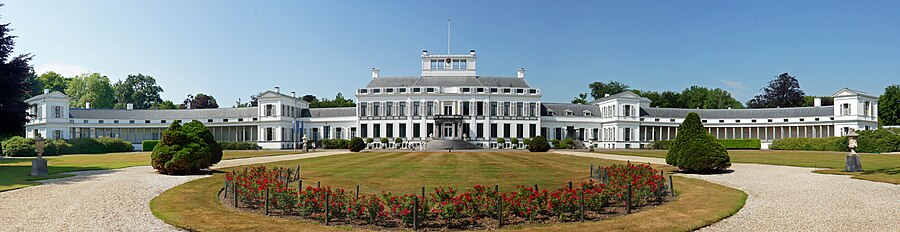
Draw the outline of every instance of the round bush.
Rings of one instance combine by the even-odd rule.
[[[730,159],[724,146],[713,136],[708,133],[704,128],[698,114],[690,112],[683,123],[678,128],[679,133],[674,141],[670,145],[666,158],[666,162],[670,165],[676,166],[683,170],[694,172],[709,172],[730,167]]]
[[[541,136],[537,136],[530,140],[528,144],[528,150],[532,152],[545,152],[550,150],[550,146],[547,140]]]
[[[349,143],[349,148],[351,152],[357,152],[362,151],[365,147],[366,145],[362,139],[358,137],[354,137],[356,138],[351,139]]]
[[[222,147],[216,142],[208,129],[202,123],[195,121],[181,125],[179,120],[175,120],[163,134],[161,141],[154,149],[152,155],[152,166],[161,173],[168,174],[182,174],[193,173],[209,167],[213,164],[218,163],[222,157]]]

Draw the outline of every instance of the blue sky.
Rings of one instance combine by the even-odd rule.
[[[332,98],[337,91],[349,95],[369,81],[371,67],[380,67],[383,76],[418,76],[421,50],[446,53],[447,18],[452,18],[452,49],[454,54],[476,49],[479,56],[478,74],[485,75],[514,76],[517,67],[525,67],[527,82],[543,90],[545,102],[567,102],[580,92],[588,92],[588,82],[617,80],[641,90],[681,90],[692,85],[724,88],[744,103],[777,74],[787,72],[797,77],[808,95],[828,95],[845,86],[879,95],[888,84],[900,84],[900,3],[896,1],[446,1],[52,1],[6,1],[0,12],[0,22],[9,23],[18,37],[15,52],[36,54],[33,64],[38,71],[56,70],[62,73],[99,72],[117,81],[132,73],[150,74],[164,89],[163,98],[177,101],[190,93],[202,92],[214,95],[225,108],[241,97],[245,102],[248,96],[279,85],[283,90]]]

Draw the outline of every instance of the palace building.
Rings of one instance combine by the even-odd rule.
[[[142,141],[160,139],[162,133],[174,120],[203,122],[219,141],[253,141],[266,149],[292,149],[305,134],[309,140],[362,138],[389,138],[391,147],[395,138],[401,138],[404,144],[428,144],[429,148],[442,149],[446,147],[521,148],[525,145],[509,142],[514,138],[520,141],[540,135],[552,139],[572,138],[578,147],[627,148],[642,148],[654,141],[675,139],[677,128],[689,112],[698,113],[708,131],[720,139],[756,138],[761,140],[765,149],[773,140],[784,138],[812,138],[840,136],[852,130],[866,130],[877,128],[877,97],[860,91],[844,88],[834,93],[834,106],[823,106],[818,98],[812,107],[757,109],[683,109],[650,107],[650,100],[630,92],[609,95],[585,105],[565,103],[546,103],[541,101],[542,91],[527,82],[524,69],[519,68],[513,76],[483,76],[476,73],[477,55],[473,49],[466,55],[440,55],[421,52],[421,75],[397,77],[380,76],[380,70],[373,68],[369,83],[356,90],[357,106],[338,108],[312,108],[294,93],[284,94],[278,87],[258,94],[258,106],[241,108],[157,110],[122,109],[91,109],[89,103],[82,107],[69,105],[69,97],[59,92],[48,92],[25,100],[32,106],[28,113],[32,115],[26,125],[27,138],[39,134],[48,138],[116,137],[131,141],[137,148]],[[505,143],[497,143],[498,138],[503,138]]]

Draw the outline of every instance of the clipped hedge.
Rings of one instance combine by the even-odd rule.
[[[323,139],[322,141],[321,139],[322,148],[325,149],[349,149],[349,142],[348,140],[340,139]]]
[[[142,141],[142,151],[151,151],[159,144],[160,140],[146,140]]]
[[[652,149],[664,150],[668,150],[672,143],[672,140],[660,140],[658,141],[654,141],[650,144],[649,148]]]
[[[893,132],[887,129],[877,129],[879,130],[858,131],[859,136],[857,152],[872,153],[883,153],[900,151],[900,133],[896,129]]]
[[[351,139],[348,143],[349,150],[352,152],[358,152],[363,150],[364,148],[365,150],[366,145],[362,139],[358,137],[354,137],[356,138]]]
[[[795,150],[818,151],[849,151],[848,147],[848,141],[847,137],[830,137],[826,138],[787,138],[773,141],[773,143],[768,148],[772,150]]]
[[[261,149],[261,145],[260,147],[257,143],[251,142],[234,142],[220,141],[219,144],[222,148],[224,150],[257,150]]]
[[[757,150],[761,149],[761,141],[758,139],[720,139],[719,141],[726,149],[733,150],[739,150],[743,149],[748,150]]]
[[[528,141],[528,150],[532,152],[545,152],[550,150],[550,145],[546,139],[544,137],[540,136],[536,136]]]
[[[134,149],[130,142],[116,138],[105,138],[80,138],[68,140],[57,139],[55,140],[45,140],[44,156],[50,156],[66,154],[92,154],[118,152],[129,152]],[[34,139],[17,136],[4,141],[3,146],[3,155],[15,157],[33,157],[38,155],[35,152],[35,143]]]

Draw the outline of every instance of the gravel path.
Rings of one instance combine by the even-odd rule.
[[[43,181],[41,185],[0,193],[0,231],[179,231],[174,227],[167,224],[153,216],[149,206],[151,200],[166,190],[189,181],[209,176],[210,175],[178,176],[159,175],[148,165],[121,169],[75,172],[76,176],[65,178]],[[346,153],[345,151],[328,151],[314,153],[261,157],[229,160],[223,160],[212,168],[219,168],[261,163],[317,157]]]
[[[748,194],[748,198],[744,207],[734,215],[700,230],[703,231],[900,231],[900,185],[853,179],[846,175],[833,175],[812,173],[817,169],[810,168],[738,163],[730,167],[735,172],[713,175],[682,175],[687,177],[700,179],[738,189]],[[562,154],[639,162],[665,164],[665,159],[580,152],[557,151]]]

